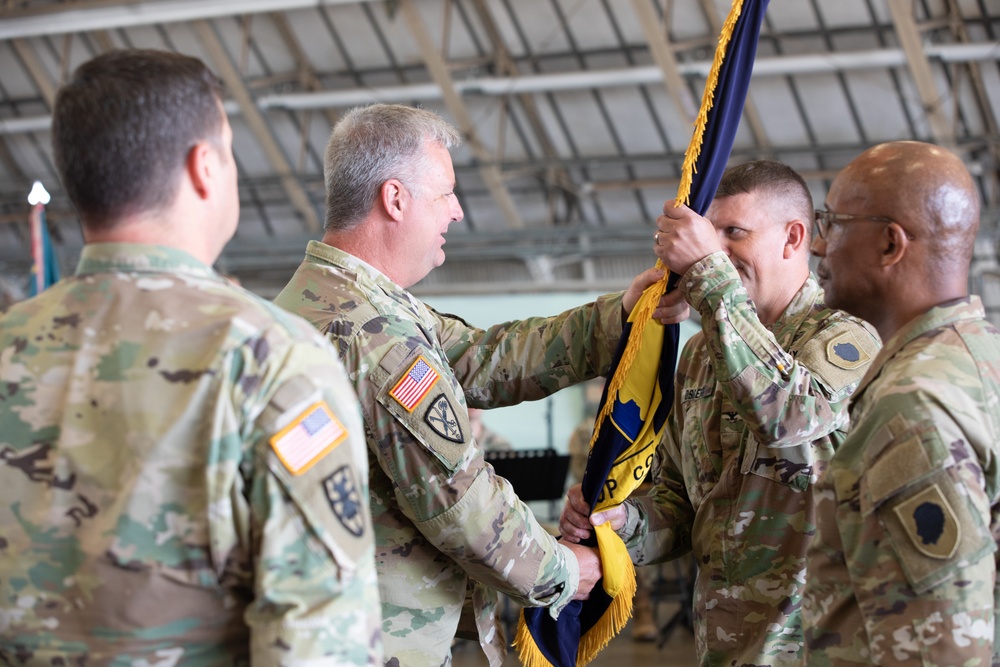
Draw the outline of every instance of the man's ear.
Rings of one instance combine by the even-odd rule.
[[[805,222],[799,219],[794,219],[786,224],[786,240],[783,251],[783,255],[784,259],[790,259],[801,251],[804,247],[808,238],[808,228]]]
[[[907,252],[910,240],[905,230],[896,222],[890,222],[884,226],[883,232],[879,235],[879,250],[880,264],[887,267],[900,263]]]
[[[202,199],[206,199],[209,195],[214,184],[213,179],[218,173],[218,155],[213,147],[208,142],[199,142],[188,151],[185,168],[187,176],[195,193]]]
[[[389,179],[382,184],[379,193],[379,201],[387,215],[395,221],[399,222],[403,220],[408,201],[409,194],[404,185],[398,179]]]

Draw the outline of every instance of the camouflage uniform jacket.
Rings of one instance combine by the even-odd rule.
[[[696,651],[702,665],[794,665],[802,660],[802,636],[799,615],[808,544],[813,535],[814,483],[843,437],[847,424],[847,399],[878,349],[878,337],[858,320],[823,306],[823,292],[811,275],[775,323],[763,326],[731,261],[721,252],[697,262],[682,279],[679,287],[701,315],[702,330],[686,344],[678,364],[673,407],[656,460],[653,493],[630,502],[629,521],[619,534],[633,538],[628,543],[637,565],[693,553],[699,568],[695,585]]]
[[[381,665],[382,657],[373,534],[368,506],[366,453],[356,399],[332,347],[305,323],[230,283],[186,253],[164,247],[127,244],[86,245],[76,275],[13,307],[0,321],[0,664],[195,665],[280,664]]]
[[[816,540],[809,554],[810,574],[802,607],[809,665],[990,665],[993,652],[997,593],[995,551],[1000,524],[1000,330],[986,322],[978,297],[945,303],[912,320],[889,340],[851,401],[852,430],[820,482]]]
[[[480,642],[492,665],[502,662],[506,643],[493,615],[497,590],[526,605],[549,606],[555,615],[575,596],[579,575],[576,557],[546,532],[504,479],[496,476],[471,434],[467,406],[489,408],[537,399],[607,370],[621,329],[621,296],[607,297],[552,318],[535,318],[479,330],[452,316],[437,314],[365,262],[320,242],[310,242],[305,260],[275,302],[307,318],[337,345],[358,393],[368,436],[372,501],[387,664],[415,667],[450,664],[450,645],[455,636],[469,577],[487,586],[475,586],[473,599]]]

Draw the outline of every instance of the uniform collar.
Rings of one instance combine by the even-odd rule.
[[[306,252],[306,257],[314,262],[333,266],[353,275],[358,282],[365,283],[395,292],[401,292],[406,291],[373,266],[361,259],[340,249],[315,240],[310,240],[307,245]]]
[[[361,289],[369,293],[377,292],[407,307],[417,317],[422,319],[427,317],[427,308],[406,289],[396,283],[383,273],[363,260],[340,249],[315,240],[309,240],[306,250],[306,259],[311,262],[334,267],[343,273]]]
[[[184,273],[201,277],[223,280],[213,269],[183,250],[159,245],[128,243],[89,243],[83,247],[75,275],[114,272],[143,273],[158,273],[163,272]]]
[[[811,271],[802,286],[785,309],[774,323],[767,327],[773,334],[781,347],[787,349],[794,340],[795,333],[801,328],[806,319],[814,310],[816,303],[822,299],[823,292]]]
[[[947,327],[964,320],[979,320],[985,318],[985,312],[979,297],[974,295],[946,302],[933,307],[908,322],[887,341],[872,363],[870,368],[850,399],[854,403],[864,390],[880,373],[882,368],[901,350],[913,341],[931,330]]]

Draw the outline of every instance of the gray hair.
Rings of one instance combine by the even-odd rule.
[[[433,112],[403,105],[376,104],[350,110],[334,127],[325,152],[324,169],[326,192],[326,231],[349,230],[366,217],[377,200],[381,186],[389,179],[397,178],[411,190],[424,166],[423,146],[429,141],[438,143],[449,149],[461,143],[461,136],[453,126]]]

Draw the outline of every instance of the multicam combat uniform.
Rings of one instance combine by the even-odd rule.
[[[809,555],[810,574],[803,603],[808,665],[990,665],[993,655],[997,593],[995,551],[1000,524],[1000,330],[986,322],[978,297],[941,304],[915,319],[890,338],[851,401],[852,430],[818,487],[817,536]]]
[[[482,450],[471,436],[467,407],[495,407],[538,398],[607,370],[621,330],[621,296],[606,297],[553,318],[536,318],[480,330],[454,317],[435,313],[367,263],[318,241],[309,243],[306,258],[276,302],[312,322],[334,342],[343,357],[361,401],[371,455],[370,477],[387,663],[415,667],[448,664],[469,577],[483,583],[473,593],[480,641],[493,666],[500,663],[506,645],[493,613],[497,590],[525,605],[549,606],[555,614],[575,596],[579,575],[576,557],[547,534],[505,481],[484,463]]]
[[[6,313],[0,325],[0,663],[53,665],[298,664],[382,665],[379,612],[368,499],[366,454],[356,399],[331,346],[304,322],[234,286],[186,253],[162,247],[126,244],[86,245],[76,275]]]
[[[687,342],[679,361],[673,406],[663,443],[658,447],[654,491],[649,495],[628,500],[627,524],[620,530],[637,564],[655,562],[693,552],[699,568],[695,589],[696,649],[702,665],[797,665],[801,662],[802,635],[799,618],[807,546],[813,534],[815,481],[845,434],[848,397],[878,348],[878,339],[858,320],[824,307],[822,291],[810,276],[774,325],[763,327],[731,261],[720,251],[695,263],[679,283],[689,303],[701,313],[702,331]]]

